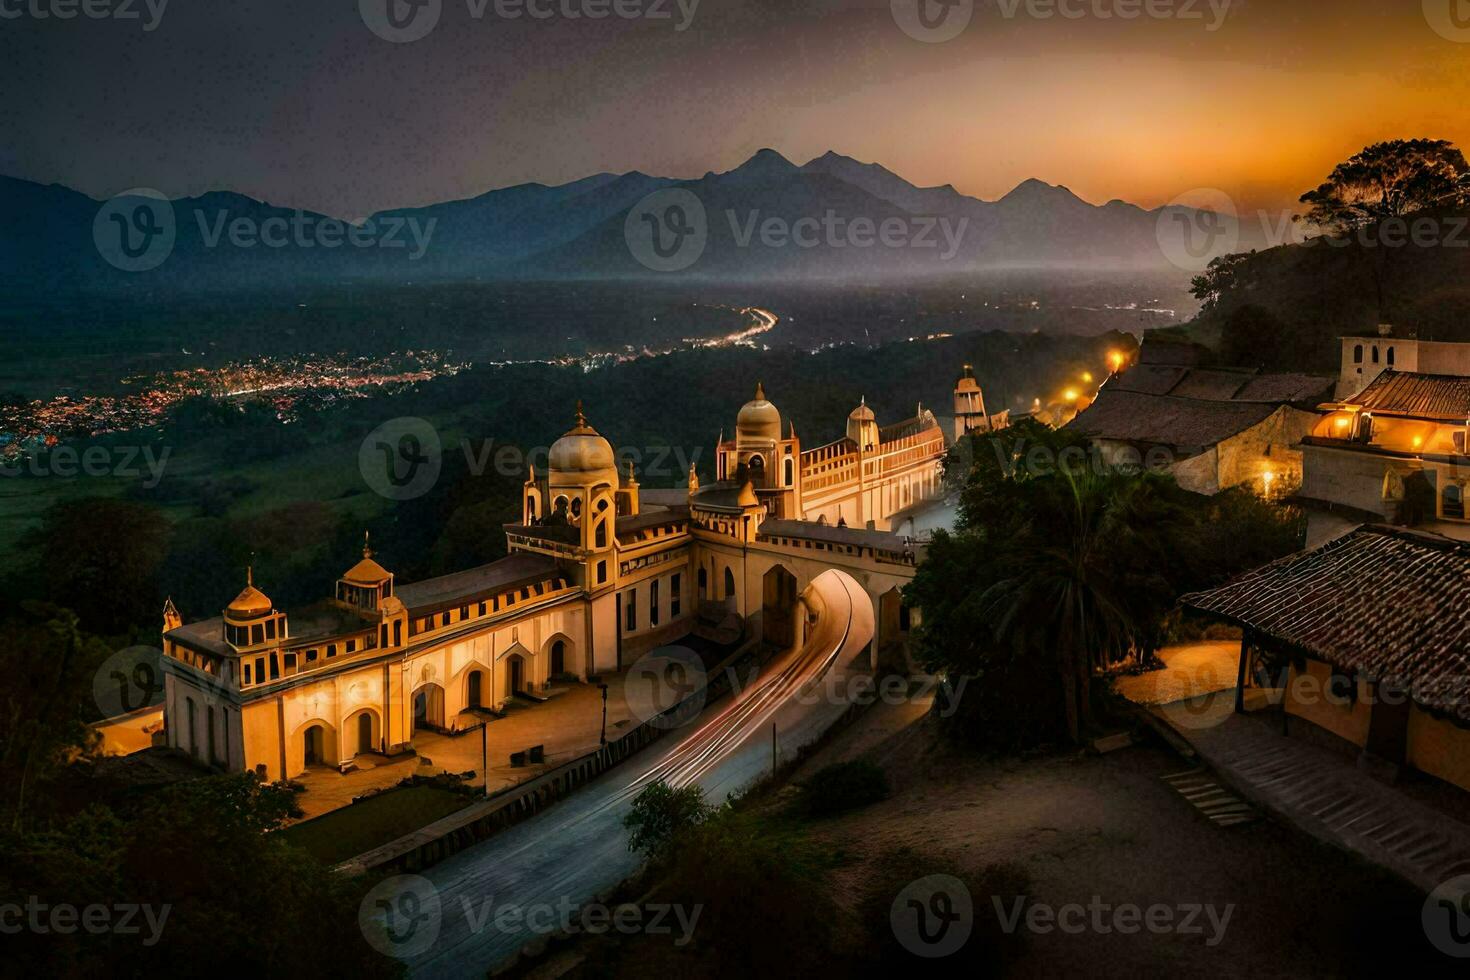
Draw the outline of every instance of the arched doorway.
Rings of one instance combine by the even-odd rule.
[[[373,718],[369,713],[364,712],[359,715],[358,722],[358,753],[365,753],[374,751],[375,747],[373,736]]]
[[[550,671],[552,675],[559,675],[565,673],[565,660],[566,644],[564,640],[557,640],[552,643],[550,655]]]
[[[708,570],[702,567],[698,569],[697,580],[697,587],[698,597],[701,602],[708,599],[709,584],[708,579]]]
[[[763,457],[757,454],[751,457],[748,462],[748,477],[755,488],[766,488],[765,461]]]
[[[778,649],[786,649],[797,642],[795,612],[797,592],[797,578],[783,566],[775,565],[762,578],[762,632],[764,641]]]
[[[723,575],[723,582],[724,592],[722,597],[733,610],[737,593],[736,592],[735,578],[731,568],[726,566]]]
[[[438,684],[430,683],[422,686],[413,694],[413,725],[415,730],[422,728],[443,730],[444,726],[444,689]]]
[[[513,696],[519,694],[525,693],[526,677],[526,663],[524,658],[518,654],[512,654],[507,659],[509,693]]]
[[[325,728],[319,724],[313,724],[306,729],[303,736],[304,746],[304,766],[322,765],[325,760]]]
[[[466,696],[465,703],[468,708],[478,708],[483,707],[483,671],[476,669],[468,671],[466,682]]]

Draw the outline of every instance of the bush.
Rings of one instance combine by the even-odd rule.
[[[711,819],[681,835],[672,853],[668,876],[659,890],[661,900],[701,909],[692,947],[694,955],[705,963],[718,964],[713,976],[797,976],[824,975],[829,965],[833,925],[838,915],[825,874],[835,860],[792,823],[724,808]]]
[[[860,759],[827,766],[817,772],[802,786],[797,805],[806,813],[818,817],[837,815],[884,799],[890,794],[887,776],[881,768],[869,760]]]
[[[629,850],[643,853],[646,858],[655,859],[665,855],[672,840],[707,820],[713,811],[699,786],[692,785],[676,789],[660,779],[644,789],[634,801],[631,812],[624,817],[624,826],[630,831]]]

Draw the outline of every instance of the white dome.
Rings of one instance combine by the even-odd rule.
[[[737,416],[736,435],[737,446],[752,444],[761,444],[772,445],[781,440],[781,417],[776,407],[765,398],[763,387],[758,382],[754,398],[743,406]]]
[[[554,443],[549,451],[549,483],[554,486],[572,484],[588,486],[602,481],[616,486],[618,482],[615,457],[611,444],[586,422],[579,402],[576,425]]]

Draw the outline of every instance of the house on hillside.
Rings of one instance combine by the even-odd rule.
[[[1244,575],[1222,587],[1181,597],[1184,606],[1244,629],[1235,710],[1243,711],[1250,688],[1281,688],[1286,732],[1355,753],[1363,768],[1395,779],[1405,767],[1470,791],[1470,617],[1470,544],[1433,534],[1370,524],[1310,551],[1290,555]]]
[[[1333,379],[1303,374],[1263,374],[1254,369],[1198,367],[1191,348],[1156,343],[1143,346],[1139,363],[1107,379],[1092,403],[1064,427],[1086,437],[1108,462],[1171,460],[1167,468],[1184,488],[1209,495],[1247,482],[1268,493],[1293,486],[1301,479],[1300,439],[1312,430],[1319,417],[1316,407],[1333,388]]]
[[[1300,497],[1309,508],[1308,545],[1319,543],[1368,521],[1418,527],[1461,540],[1470,540],[1465,496],[1470,492],[1470,455],[1467,451],[1467,435],[1470,431],[1470,344],[1435,343],[1426,358],[1422,342],[1384,341],[1375,349],[1368,338],[1347,338],[1343,350],[1343,377],[1355,378],[1360,340],[1366,344],[1362,357],[1373,377],[1368,384],[1352,394],[1321,406],[1324,414],[1302,442],[1304,471]],[[1454,368],[1460,373],[1432,373],[1410,370],[1407,365],[1427,362],[1442,368]]]
[[[1470,376],[1470,344],[1421,340],[1412,336],[1396,335],[1393,326],[1383,324],[1374,336],[1341,336],[1341,366],[1335,396],[1339,401],[1351,398],[1372,384],[1382,372],[1394,370],[1401,372],[1461,376]]]

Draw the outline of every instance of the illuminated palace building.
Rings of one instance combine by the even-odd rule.
[[[688,488],[642,492],[631,468],[619,473],[612,446],[578,410],[574,426],[551,447],[546,472],[527,474],[520,522],[506,527],[509,556],[485,565],[425,581],[402,583],[369,551],[336,582],[329,598],[291,611],[279,609],[253,581],[217,617],[186,624],[171,602],[164,611],[165,717],[168,743],[218,767],[280,780],[317,764],[348,769],[360,753],[394,754],[409,747],[415,730],[453,731],[481,724],[481,715],[561,681],[576,682],[623,669],[642,653],[696,631],[790,645],[801,637],[795,597],[817,574],[838,567],[862,585],[874,604],[878,626],[870,663],[906,667],[909,612],[899,603],[899,588],[913,577],[916,545],[888,529],[904,513],[939,495],[946,440],[937,419],[926,409],[892,426],[879,426],[866,403],[849,414],[843,439],[806,450],[760,387],[738,413],[734,439],[718,442],[716,481],[703,487],[691,469]],[[972,377],[955,403],[974,403]]]

